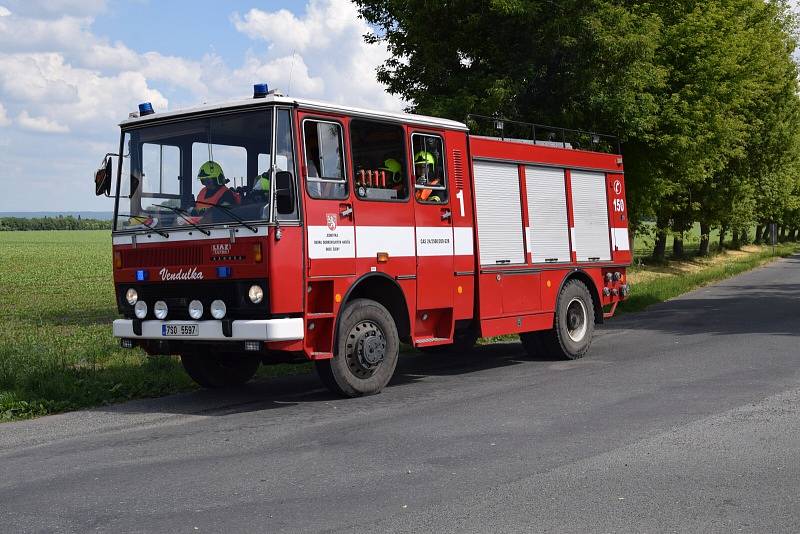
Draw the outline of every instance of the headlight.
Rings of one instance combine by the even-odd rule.
[[[147,315],[148,308],[146,302],[142,301],[137,301],[134,307],[135,316],[139,319],[144,319]]]
[[[263,299],[264,294],[263,293],[263,289],[258,285],[254,285],[249,288],[248,295],[251,302],[255,304],[259,304]]]
[[[210,310],[212,316],[216,319],[221,319],[225,317],[226,313],[226,307],[225,303],[221,300],[214,300],[211,304]]]
[[[203,314],[203,307],[202,303],[198,300],[192,300],[189,305],[188,311],[191,318],[197,320],[201,318]]]
[[[129,288],[126,293],[125,298],[129,305],[133,306],[137,303],[138,299],[138,294],[136,290],[132,288]]]
[[[168,309],[167,304],[163,301],[157,301],[154,306],[154,314],[157,319],[162,320],[166,318],[168,313]]]

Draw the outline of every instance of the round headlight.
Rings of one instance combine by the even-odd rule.
[[[138,299],[138,294],[136,290],[132,288],[129,288],[126,293],[125,298],[129,305],[133,306],[137,303]]]
[[[192,300],[189,305],[188,311],[191,318],[197,320],[201,318],[203,314],[203,307],[202,303],[198,300]]]
[[[221,300],[214,300],[211,304],[210,310],[212,316],[216,319],[221,319],[225,317],[226,313],[226,307],[225,303]]]
[[[154,306],[154,314],[156,318],[162,320],[166,318],[168,313],[168,309],[167,304],[163,301],[157,301]]]
[[[135,315],[138,319],[144,319],[147,315],[148,308],[146,302],[142,301],[137,301],[134,307],[134,311]]]
[[[248,295],[251,302],[255,304],[259,304],[263,299],[264,294],[263,293],[263,289],[258,285],[254,285],[249,288]]]

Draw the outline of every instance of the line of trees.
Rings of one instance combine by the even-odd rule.
[[[637,0],[464,0],[457,2],[430,2],[426,0],[355,0],[362,17],[376,29],[365,39],[385,42],[393,56],[379,68],[378,79],[409,102],[411,111],[463,120],[469,112],[618,134],[625,158],[631,224],[635,231],[645,231],[644,221],[655,221],[654,257],[664,258],[668,237],[672,236],[675,255],[683,253],[683,235],[697,222],[701,228],[700,254],[708,254],[711,229],[720,229],[720,244],[730,236],[735,244],[766,239],[769,223],[777,223],[784,239],[797,239],[800,226],[800,98],[798,94],[798,69],[793,57],[797,43],[797,23],[786,0],[664,0],[657,2]]]
[[[44,230],[111,230],[112,225],[112,221],[108,220],[86,219],[80,217],[66,216],[59,216],[57,217],[23,218],[17,217],[6,217],[0,218],[0,231],[21,231]]]

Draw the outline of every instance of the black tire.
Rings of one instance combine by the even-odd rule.
[[[251,379],[257,371],[261,360],[256,357],[252,357],[233,355],[205,355],[192,353],[181,355],[181,362],[188,375],[200,386],[209,389],[224,388],[242,385]]]
[[[564,285],[559,295],[557,303],[553,330],[535,333],[540,350],[542,355],[553,358],[572,360],[582,358],[587,352],[591,344],[594,330],[595,319],[593,299],[589,290],[584,283],[578,280],[571,280]]]
[[[324,385],[334,393],[350,397],[366,396],[379,393],[388,383],[393,376],[399,356],[399,338],[395,322],[386,308],[377,302],[367,299],[355,299],[346,305],[340,315],[333,359],[316,361],[315,366],[318,374]]]
[[[470,351],[475,345],[478,339],[478,335],[471,330],[463,332],[458,332],[454,337],[454,343],[447,345],[440,345],[428,347],[420,347],[417,349],[426,354],[459,354]]]

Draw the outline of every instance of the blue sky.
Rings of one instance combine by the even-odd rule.
[[[291,95],[380,109],[401,110],[404,104],[375,81],[375,68],[388,57],[383,45],[366,45],[360,37],[369,30],[349,0],[251,1],[59,0],[0,0],[0,165],[5,193],[0,196],[0,211],[38,211],[109,210],[111,200],[94,198],[91,177],[105,152],[115,152],[119,141],[118,123],[142,101],[151,101],[157,110],[176,109],[206,102],[222,101],[251,94],[253,83],[264,81],[287,92],[291,73]]]

